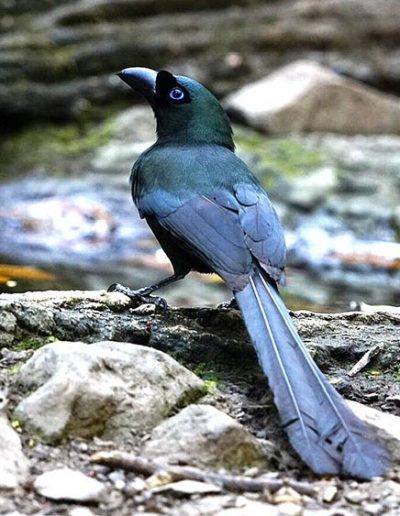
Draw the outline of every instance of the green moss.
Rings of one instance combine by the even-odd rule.
[[[19,132],[4,140],[0,145],[0,176],[6,177],[11,174],[28,172],[32,168],[40,167],[47,168],[56,173],[63,173],[68,172],[70,166],[73,166],[73,162],[78,156],[88,153],[109,142],[113,133],[113,124],[114,116],[99,125],[92,122],[86,122],[82,124],[72,123],[64,125],[36,124]]]
[[[235,127],[235,141],[237,142],[238,150],[255,157],[256,162],[255,171],[258,171],[265,186],[273,186],[276,176],[282,176],[289,178],[303,176],[322,166],[327,163],[333,162],[328,154],[318,149],[311,149],[297,137],[271,138],[251,130],[240,127]]]
[[[27,338],[18,342],[13,348],[15,351],[19,351],[34,350],[39,349],[44,344],[42,340],[40,340],[33,338]]]
[[[36,350],[45,345],[46,344],[60,341],[54,336],[50,336],[42,340],[33,338],[28,338],[21,340],[14,346],[13,345],[13,350],[18,352],[23,351],[29,351]],[[14,364],[7,368],[7,373],[11,375],[17,374],[27,359],[23,359]]]
[[[13,348],[13,350],[18,351],[35,350],[47,344],[56,342],[60,340],[53,336],[49,336],[44,339],[37,339],[29,337],[18,342]]]
[[[14,364],[6,369],[8,374],[10,375],[14,375],[19,373],[23,364],[23,361],[21,361]]]
[[[58,47],[50,46],[47,53],[43,58],[47,57],[47,61],[50,65],[51,75],[50,73],[52,79],[60,78],[64,81],[67,79],[76,75],[76,65],[74,55],[75,53],[72,47]]]
[[[19,419],[14,418],[11,422],[11,426],[17,431],[21,429],[21,421]]]
[[[29,67],[22,70],[27,80],[37,82],[45,82],[66,81],[75,78],[77,74],[77,67],[75,58],[77,50],[77,45],[58,45],[51,37],[47,37],[45,33],[40,31],[28,31],[22,34],[14,35],[8,40],[8,49],[13,50],[16,56],[23,55],[26,62],[29,62]],[[23,81],[18,82],[17,84],[25,85]]]
[[[204,382],[206,389],[207,393],[211,394],[215,392],[218,386],[218,381],[214,379],[208,378],[209,379],[205,379]]]
[[[209,364],[199,363],[193,370],[194,374],[200,377],[204,382],[207,393],[211,393],[215,391],[219,384],[221,380],[221,374],[217,369],[216,371],[215,365],[211,366]]]

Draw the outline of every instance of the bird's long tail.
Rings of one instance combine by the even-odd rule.
[[[378,442],[375,429],[358,418],[317,367],[299,336],[287,310],[275,287],[261,269],[256,268],[250,278],[248,285],[235,295],[262,368],[268,379],[281,420],[293,447],[314,472],[321,474],[343,474],[365,479],[384,474],[390,465],[390,455],[386,448]]]

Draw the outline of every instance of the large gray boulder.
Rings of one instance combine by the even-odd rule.
[[[255,128],[274,133],[301,132],[329,132],[351,134],[400,134],[400,101],[392,96],[384,94],[353,80],[345,78],[316,62],[305,60],[300,60],[279,69],[265,78],[244,87],[227,97],[225,104],[229,110],[239,116],[249,125]]]
[[[16,417],[20,419],[23,425],[46,441],[53,442],[66,437],[88,437],[100,435],[106,438],[115,439],[132,436],[132,433],[148,430],[155,426],[173,410],[197,399],[204,391],[202,381],[168,355],[148,347],[108,341],[89,345],[79,342],[60,342],[46,345],[34,353],[32,357],[21,369],[16,381],[29,395],[20,402],[16,409]]]

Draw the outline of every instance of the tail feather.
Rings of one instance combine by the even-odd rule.
[[[283,425],[293,446],[306,463],[318,474],[336,474],[341,473],[360,478],[367,479],[384,474],[390,465],[390,455],[386,448],[378,442],[375,429],[355,416],[347,403],[330,384],[312,359],[298,334],[287,310],[275,287],[270,283],[261,269],[256,269],[250,278],[248,285],[235,295],[257,353],[260,364],[268,379]]]

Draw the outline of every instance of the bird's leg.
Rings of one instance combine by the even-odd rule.
[[[115,283],[109,286],[107,290],[109,292],[118,292],[123,294],[130,298],[132,302],[135,306],[139,306],[142,304],[153,304],[164,312],[166,311],[168,306],[166,300],[161,297],[150,295],[155,291],[167,285],[184,278],[187,274],[175,274],[162,280],[156,284],[136,290],[133,290],[118,283]]]

